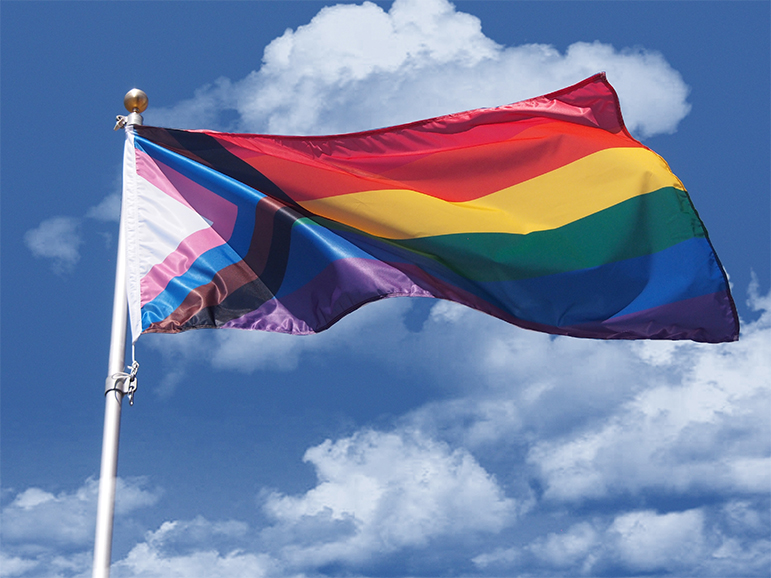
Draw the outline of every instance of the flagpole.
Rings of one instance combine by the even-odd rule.
[[[128,314],[127,305],[125,236],[123,215],[121,216],[119,230],[112,318],[111,337],[108,364],[108,374],[105,387],[105,411],[94,550],[93,578],[109,578],[110,570],[117,474],[117,464],[122,401],[124,396],[132,391],[135,367],[130,375],[125,372],[125,354]],[[145,93],[134,88],[124,96],[124,104],[130,113],[127,117],[118,117],[118,125],[132,124],[141,125],[143,121],[141,114],[146,108],[148,100]]]

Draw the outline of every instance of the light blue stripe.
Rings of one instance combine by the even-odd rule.
[[[223,269],[242,260],[241,256],[226,244],[211,249],[200,256],[185,274],[171,279],[165,290],[142,307],[142,327],[143,331],[153,323],[161,321],[167,317],[180,306],[189,293],[199,287],[210,283],[216,274]]]

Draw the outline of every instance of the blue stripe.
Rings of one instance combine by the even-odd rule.
[[[219,271],[242,260],[241,256],[236,253],[229,245],[224,244],[207,251],[198,258],[186,273],[170,280],[166,288],[157,296],[141,308],[142,327],[143,331],[153,323],[161,321],[167,317],[180,306],[190,292],[210,282]]]
[[[339,259],[354,258],[372,259],[377,258],[366,252],[337,232],[316,223],[307,217],[296,221],[292,227],[290,245],[290,253],[282,284],[277,294],[278,298],[292,293],[304,286],[327,268],[329,264]]]
[[[704,238],[693,238],[653,254],[608,264],[589,269],[512,282],[486,283],[481,284],[488,292],[496,297],[497,305],[520,319],[557,327],[569,326],[612,318],[691,298],[714,293],[726,289],[722,273],[714,258],[709,242]],[[503,303],[514,304],[507,307]]]
[[[277,296],[287,295],[302,287],[319,274],[331,263],[336,260],[354,257],[359,258],[373,258],[330,230],[318,225],[309,219],[299,219],[292,224],[290,244],[291,250],[288,267]],[[142,307],[143,330],[154,322],[162,321],[181,305],[189,292],[210,282],[219,271],[242,260],[240,255],[226,244],[212,249],[200,256],[184,274],[171,280],[166,289],[150,302]]]
[[[337,245],[320,252],[311,238],[292,237],[293,244],[286,277],[279,296],[288,294],[308,283],[335,258],[355,257],[381,260],[399,268],[400,264],[414,263],[435,278],[464,290],[521,320],[556,327],[569,326],[612,318],[691,298],[726,290],[725,279],[706,238],[689,239],[653,254],[620,261],[592,268],[535,278],[483,283],[469,281],[433,259],[381,241],[346,231],[332,234]],[[319,238],[328,238],[330,231],[318,226]]]
[[[645,288],[630,305],[617,313],[614,317],[639,312],[662,305],[728,290],[722,270],[715,257],[714,251],[706,238],[702,237],[686,241],[655,254],[648,261],[650,268],[648,272],[649,281]]]

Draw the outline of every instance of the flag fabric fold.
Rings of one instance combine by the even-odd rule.
[[[689,339],[707,343],[738,339],[738,319],[725,274],[685,188],[661,157],[631,137],[625,128],[615,92],[602,73],[559,92],[502,107],[470,111],[363,133],[305,137],[237,134],[129,126],[125,148],[123,214],[126,239],[129,306],[133,339],[146,332],[172,333],[196,328],[225,327],[303,334],[320,332],[365,303],[386,297],[415,296],[452,300],[524,328],[555,334],[604,339]]]

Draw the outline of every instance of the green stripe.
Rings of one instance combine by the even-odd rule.
[[[440,263],[456,273],[473,281],[490,282],[531,278],[589,268],[655,253],[691,238],[706,236],[703,225],[693,209],[687,193],[674,187],[666,187],[656,191],[629,199],[619,204],[559,228],[522,235],[502,233],[462,233],[406,240],[377,239],[379,243],[397,246]],[[348,227],[317,217],[313,221],[333,229],[353,231]],[[374,238],[369,235],[356,232],[365,237]]]
[[[703,225],[693,209],[686,192],[672,187],[667,187],[629,200],[559,228],[522,235],[496,233],[474,234],[456,234],[427,238],[399,241],[398,245],[425,255],[443,255],[447,258],[434,258],[465,278],[480,282],[501,281],[530,278],[584,269],[655,253],[688,239],[706,236]]]

